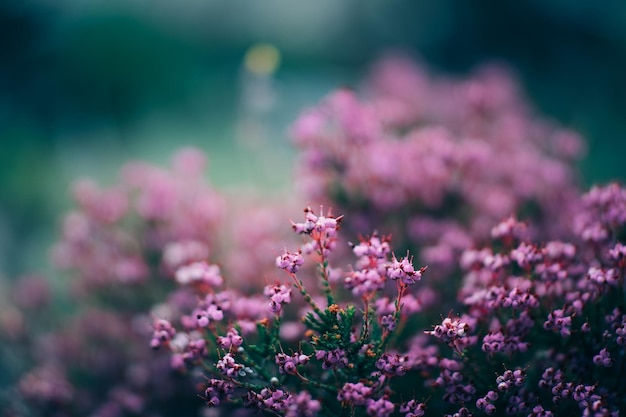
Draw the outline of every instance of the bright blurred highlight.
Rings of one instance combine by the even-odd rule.
[[[245,61],[245,68],[252,73],[259,76],[268,76],[276,72],[280,65],[281,57],[280,51],[273,45],[265,43],[262,43],[251,46],[246,53],[244,63]]]

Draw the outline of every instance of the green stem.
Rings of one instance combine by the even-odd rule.
[[[303,375],[298,372],[296,374],[300,379],[303,383],[319,388],[329,391],[335,394],[337,393],[337,389],[335,387],[312,380]]]
[[[261,366],[244,350],[241,354],[243,361],[259,374],[261,377],[265,379],[265,381],[269,383],[272,377],[267,373],[266,369]]]
[[[322,279],[322,288],[326,296],[328,305],[329,306],[335,303],[331,288],[330,289],[328,266],[328,261],[326,258],[321,240],[321,237],[316,240],[318,246],[321,259],[319,264],[320,272]]]
[[[324,315],[322,311],[307,291],[302,282],[297,277],[294,272],[289,274],[291,276],[294,282],[295,287],[298,289],[305,300],[311,307],[320,318]]]

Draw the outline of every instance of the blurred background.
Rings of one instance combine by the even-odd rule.
[[[76,177],[89,176],[107,184],[113,181],[120,166],[131,157],[164,164],[176,147],[195,145],[209,153],[211,181],[220,188],[244,185],[270,190],[283,189],[289,184],[293,155],[286,133],[289,124],[304,107],[312,105],[336,86],[357,84],[374,59],[390,49],[401,49],[421,58],[434,72],[463,75],[484,61],[500,61],[513,69],[537,111],[581,133],[588,141],[588,156],[580,166],[585,184],[626,179],[626,76],[626,3],[621,1],[505,0],[458,2],[453,0],[387,1],[327,0],[288,2],[276,0],[25,0],[0,2],[0,276],[12,277],[27,271],[44,272],[47,266],[46,252],[58,230],[61,213],[70,206],[69,185]]]

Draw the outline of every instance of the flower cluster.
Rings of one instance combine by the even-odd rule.
[[[139,283],[148,279],[152,273],[150,253],[163,252],[163,267],[172,270],[195,261],[204,261],[207,257],[218,222],[223,218],[224,200],[203,178],[205,159],[202,153],[194,149],[184,149],[175,155],[170,171],[143,163],[131,163],[122,170],[122,182],[109,188],[100,188],[92,180],[80,180],[74,187],[74,197],[78,207],[65,217],[62,240],[56,245],[53,252],[55,261],[61,268],[74,271],[79,277],[77,284],[88,289],[118,282],[127,283]]]
[[[339,229],[343,217],[334,217],[330,212],[318,215],[310,208],[306,208],[304,223],[293,223],[294,232],[305,237],[305,241],[296,252],[284,251],[276,260],[276,267],[285,272],[288,281],[265,286],[264,294],[269,300],[269,307],[264,309],[266,315],[256,319],[253,326],[246,325],[234,308],[254,297],[238,294],[236,301],[228,290],[221,290],[216,286],[195,286],[200,300],[192,312],[196,320],[181,319],[182,330],[171,334],[173,339],[161,345],[169,347],[175,358],[186,355],[182,362],[177,359],[172,363],[189,368],[202,367],[208,373],[209,382],[204,394],[208,407],[242,406],[286,416],[306,415],[313,416],[320,414],[324,405],[324,415],[356,408],[360,414],[371,416],[390,416],[400,403],[400,395],[392,392],[392,381],[407,376],[416,366],[416,360],[407,352],[390,351],[392,336],[398,336],[409,322],[408,317],[420,309],[403,311],[404,298],[416,300],[415,285],[421,278],[426,268],[415,269],[408,255],[403,259],[392,258],[389,240],[375,234],[351,247],[358,258],[350,270],[343,273],[343,287],[351,290],[357,304],[346,300],[346,295],[331,277],[337,270],[331,264],[331,256],[337,246]],[[302,317],[303,333],[296,345],[285,336],[284,329],[298,323],[292,322],[294,313]],[[377,308],[389,304],[388,297],[395,293],[395,300],[380,322]],[[311,273],[317,274],[319,286],[304,286],[312,280],[300,276]],[[405,412],[417,414],[424,410],[425,406],[411,403]],[[318,271],[301,269],[306,263],[304,256],[313,259]],[[190,347],[199,341],[204,342],[202,351]],[[155,332],[163,331],[159,320]],[[294,312],[291,304],[296,304],[300,310]],[[177,340],[182,333],[187,340]],[[366,277],[356,284],[357,277]],[[192,333],[200,337],[193,340]]]
[[[348,366],[348,359],[345,349],[337,348],[329,351],[322,350],[318,350],[315,352],[315,356],[318,361],[322,361],[322,369],[332,369],[343,368]]]
[[[264,295],[270,298],[270,308],[272,312],[277,313],[281,311],[283,304],[287,304],[291,302],[291,290],[288,286],[284,285],[267,285],[264,291]]]
[[[616,231],[612,240],[592,241],[581,234],[570,241],[535,242],[522,230],[532,225],[509,218],[494,226],[493,244],[466,249],[459,261],[464,274],[454,311],[429,330],[422,328],[414,317],[423,312],[421,280],[426,268],[414,268],[409,254],[399,259],[392,252],[389,238],[374,234],[351,246],[357,262],[340,274],[344,282],[330,276],[338,274],[331,258],[337,246],[339,224],[332,215],[319,216],[307,207],[304,223],[294,223],[294,230],[305,237],[303,248],[278,256],[275,266],[284,272],[289,281],[266,286],[265,294],[270,300],[269,316],[260,319],[244,334],[225,325],[238,317],[214,319],[205,328],[194,326],[214,348],[204,352],[200,362],[187,362],[187,367],[203,362],[205,368],[216,370],[211,377],[233,384],[233,394],[227,402],[287,416],[296,392],[305,391],[325,406],[309,414],[329,415],[351,410],[356,415],[425,415],[426,409],[440,415],[504,414],[511,415],[557,415],[578,410],[583,414],[613,415],[624,406],[613,370],[623,367],[626,314],[623,302],[623,260]],[[303,317],[303,330],[295,340],[283,338],[282,328],[292,325],[293,314]],[[200,304],[205,311],[208,305],[220,305],[226,311],[232,308],[218,292],[208,294]],[[304,285],[312,279],[302,277],[312,272],[318,277],[318,288]],[[308,257],[318,266],[316,272],[306,267]],[[614,221],[612,227],[618,232],[624,225]],[[406,337],[420,331],[423,337]]]
[[[240,346],[243,342],[243,338],[239,334],[237,330],[231,327],[227,332],[226,336],[221,336],[217,338],[217,345],[221,348],[225,350],[229,350],[232,348],[236,348]]]
[[[300,267],[304,262],[304,258],[302,257],[300,252],[292,253],[285,251],[281,256],[277,257],[276,262],[276,266],[287,271],[291,273],[296,273]]]
[[[430,278],[445,276],[460,251],[476,240],[488,239],[492,225],[513,213],[533,221],[528,230],[511,227],[514,222],[504,223],[492,232],[497,237],[528,232],[539,238],[548,238],[563,234],[576,210],[574,203],[578,194],[575,171],[572,163],[583,151],[583,145],[576,133],[560,128],[534,115],[509,74],[502,69],[491,66],[480,69],[467,79],[455,80],[429,76],[424,69],[405,57],[392,56],[379,62],[363,85],[364,95],[346,88],[331,93],[316,106],[305,110],[291,127],[292,139],[299,150],[298,170],[299,188],[306,190],[306,197],[328,202],[351,216],[347,226],[358,233],[366,233],[375,228],[392,232],[396,241],[420,249],[421,261],[437,268]]]
[[[454,347],[460,351],[465,347],[476,342],[476,337],[469,334],[471,327],[469,323],[459,318],[453,319],[449,317],[443,320],[442,324],[436,325],[432,331],[427,331],[426,333],[434,336],[440,339],[444,342]]]
[[[180,311],[190,312],[187,307],[196,301],[194,291],[213,288],[223,283],[219,267],[206,263],[215,245],[217,230],[224,217],[224,198],[204,179],[205,157],[199,150],[188,148],[178,152],[167,169],[135,161],[123,167],[120,181],[106,188],[86,179],[77,181],[73,187],[74,208],[64,217],[60,239],[52,249],[53,260],[59,271],[51,271],[47,279],[31,277],[21,280],[13,297],[23,334],[10,342],[20,344],[12,348],[13,374],[20,366],[25,369],[15,385],[17,391],[0,400],[11,415],[121,416],[176,412],[191,413],[200,407],[193,405],[180,408],[179,402],[190,403],[194,401],[193,387],[199,378],[181,379],[172,375],[167,350],[175,349],[191,361],[201,355],[203,341],[177,329],[172,324]],[[153,315],[150,310],[155,301],[171,296],[168,307]],[[63,304],[51,298],[52,288],[67,290]],[[60,281],[61,273],[69,279]]]
[[[276,363],[281,374],[297,374],[297,367],[300,365],[306,365],[309,361],[309,357],[301,352],[293,354],[294,355],[289,356],[283,353],[276,354]]]
[[[522,224],[509,218],[495,225],[492,244],[467,248],[459,260],[464,274],[453,311],[434,325],[423,327],[421,317],[440,305],[427,303],[426,268],[414,268],[410,254],[400,258],[393,255],[390,237],[374,234],[350,245],[356,260],[346,268],[335,267],[342,217],[322,216],[307,207],[304,223],[295,223],[294,230],[305,239],[301,247],[274,258],[276,271],[285,278],[265,287],[264,295],[223,288],[230,280],[209,260],[188,260],[170,273],[179,289],[172,292],[171,299],[153,309],[152,334],[145,334],[145,345],[170,353],[169,366],[180,371],[201,369],[206,379],[200,396],[202,405],[229,413],[236,407],[288,416],[324,416],[349,412],[357,416],[420,416],[430,412],[439,415],[614,415],[625,406],[618,378],[625,366],[626,310],[623,300],[625,268],[620,231],[626,224],[613,221],[611,238],[590,241],[583,230],[570,241],[535,242],[527,234],[510,232],[523,229]],[[70,404],[76,389],[57,368],[54,374],[46,368],[37,369],[25,376],[20,388],[25,397],[43,395],[51,402]],[[107,404],[124,404],[128,413],[145,408],[133,391],[112,390]],[[125,337],[129,329],[112,320],[106,328],[104,316],[93,315],[101,326],[91,331]],[[47,377],[64,382],[51,390]],[[597,207],[589,207],[579,215],[587,215]],[[166,307],[170,313],[167,319],[161,315]],[[614,210],[608,202],[604,210]]]
[[[414,284],[420,280],[425,269],[421,269],[417,271],[413,268],[412,261],[406,258],[402,258],[399,260],[394,257],[391,264],[388,268],[387,274],[390,279],[395,280],[401,280],[403,284],[410,285]]]
[[[153,336],[150,344],[152,348],[156,349],[160,347],[162,344],[167,343],[173,338],[176,333],[175,329],[172,326],[169,321],[162,319],[157,319],[153,325]]]
[[[487,414],[505,412],[509,415],[614,415],[626,405],[621,398],[622,394],[609,370],[624,366],[621,334],[624,308],[624,269],[619,266],[620,233],[626,222],[614,217],[610,220],[612,233],[601,240],[589,239],[587,228],[578,229],[579,236],[570,242],[552,241],[540,244],[516,235],[495,233],[493,245],[479,249],[468,249],[461,259],[465,275],[458,297],[464,305],[464,315],[458,318],[449,317],[428,333],[453,347],[452,354],[460,357],[467,365],[453,373],[443,372],[437,384],[451,386],[456,378],[460,384],[463,376],[472,380],[477,393],[482,393],[475,401],[476,408]],[[597,187],[581,199],[588,202],[600,195],[619,195],[623,189],[613,184],[605,188]],[[612,198],[601,208],[606,213],[618,213],[621,206],[620,198]],[[589,219],[598,217],[598,204],[590,204],[579,214],[579,218]],[[480,371],[485,375],[488,369],[498,375],[494,383],[481,382]],[[483,343],[459,343],[466,335],[468,330]],[[598,219],[602,222],[607,218],[604,214]]]
[[[224,282],[221,276],[219,267],[216,265],[209,265],[206,261],[202,261],[185,265],[177,269],[175,276],[178,283],[183,285],[190,284],[188,285],[194,284],[198,285],[203,284],[218,288]]]
[[[314,417],[321,409],[321,405],[319,401],[311,398],[310,394],[306,392],[302,392],[296,395],[279,389],[264,388],[260,393],[248,392],[245,402],[247,406],[258,410],[262,410],[288,417]]]

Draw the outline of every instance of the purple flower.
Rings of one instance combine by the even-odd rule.
[[[230,378],[235,378],[239,376],[245,376],[248,374],[252,373],[252,370],[236,362],[234,358],[230,352],[223,356],[215,365],[217,369],[221,374]]]
[[[346,367],[348,364],[348,359],[345,350],[339,348],[328,351],[322,350],[318,350],[314,353],[317,360],[322,360],[322,369],[337,369]]]
[[[266,388],[261,390],[258,401],[259,407],[261,409],[269,410],[275,413],[281,413],[286,411],[288,407],[290,400],[290,394],[284,390],[278,389],[272,389]]]
[[[230,349],[233,347],[237,347],[241,346],[243,342],[243,338],[239,334],[237,330],[233,328],[229,328],[226,336],[221,336],[217,338],[217,343],[220,348],[225,349]]]
[[[420,280],[425,269],[425,268],[415,271],[412,264],[412,260],[407,257],[402,258],[399,260],[394,256],[387,270],[387,276],[392,280],[400,280],[407,285],[411,285],[415,283]]]
[[[313,210],[309,206],[305,210],[305,223],[292,223],[294,231],[299,234],[310,234],[314,232],[320,234],[324,234],[330,237],[334,237],[339,227],[342,217],[336,218],[329,215],[324,217],[323,212],[318,216],[314,214]]]
[[[367,400],[371,399],[371,395],[373,394],[373,389],[365,385],[361,382],[357,383],[345,383],[339,391],[337,398],[338,401],[347,403],[355,406],[367,404]]]
[[[297,374],[297,366],[307,364],[310,358],[306,355],[301,352],[297,352],[290,356],[283,353],[276,354],[275,359],[276,364],[278,365],[279,371],[282,374]]]
[[[623,261],[626,257],[626,245],[622,245],[624,244],[617,242],[613,248],[609,250],[609,258],[615,262],[618,263],[623,262]]]
[[[490,233],[492,238],[505,240],[508,239],[517,239],[521,238],[526,230],[526,224],[517,221],[515,217],[511,216],[498,224],[492,228]]]
[[[618,279],[618,273],[615,269],[611,268],[607,270],[591,266],[588,271],[587,274],[588,279],[597,284],[601,286],[605,284],[612,285],[617,285]]]
[[[534,265],[542,260],[542,255],[535,245],[530,244],[526,242],[521,242],[518,247],[510,251],[509,257],[518,264],[521,268],[526,269]]]
[[[364,257],[368,258],[381,259],[386,259],[387,256],[391,251],[389,243],[389,239],[384,237],[380,238],[377,234],[373,234],[368,240],[363,240],[358,244],[353,246],[352,250],[355,255],[360,258]]]
[[[510,390],[513,386],[520,387],[524,384],[526,375],[524,370],[518,368],[515,371],[507,370],[501,375],[496,378],[497,387],[499,391],[506,391]]]
[[[550,312],[547,319],[543,324],[544,329],[554,331],[560,333],[564,337],[570,336],[571,332],[572,317],[565,314],[564,310],[558,309]]]
[[[283,304],[289,304],[291,301],[291,290],[288,286],[284,285],[267,285],[264,289],[264,295],[270,298],[270,310],[274,313],[279,313],[282,309]]]
[[[409,358],[405,354],[404,356],[397,354],[384,353],[376,362],[376,367],[384,374],[389,377],[396,376],[403,376],[406,372]]]
[[[232,383],[222,380],[218,379],[209,379],[207,389],[206,387],[204,395],[206,403],[209,407],[214,407],[219,405],[222,401],[230,399],[231,395],[234,391],[235,387]]]
[[[223,285],[223,279],[220,273],[220,268],[216,265],[210,265],[203,261],[180,267],[176,272],[176,280],[180,285],[199,284],[206,284],[212,287],[217,287]]]
[[[199,262],[207,259],[209,255],[209,246],[201,241],[189,240],[168,243],[163,250],[163,263],[168,270],[174,271],[184,265],[191,264],[195,262]]]
[[[354,295],[362,297],[366,297],[381,290],[383,288],[385,281],[385,276],[380,273],[377,269],[365,269],[351,272],[344,280],[344,284],[345,288],[351,290]]]
[[[595,366],[611,367],[613,364],[613,360],[610,356],[610,353],[606,350],[608,349],[604,348],[598,354],[593,357],[593,362]]]
[[[406,403],[404,403],[400,406],[399,410],[401,413],[405,413],[405,417],[421,417],[425,415],[426,409],[426,404],[422,403],[418,403],[416,400],[412,399]]]
[[[321,402],[312,398],[311,394],[305,391],[303,391],[295,395],[291,395],[288,402],[287,409],[285,412],[285,417],[315,417],[321,409]]]
[[[383,328],[389,331],[391,331],[395,330],[396,326],[396,321],[394,318],[393,314],[389,314],[381,317],[381,324]]]
[[[187,363],[194,363],[205,358],[208,354],[208,350],[204,339],[194,339],[188,341],[184,347],[181,356],[182,360]]]
[[[459,318],[446,317],[440,325],[436,325],[432,331],[425,331],[426,334],[429,334],[438,338],[459,350],[461,350],[465,347],[474,343],[475,343],[476,336],[470,336],[469,333],[471,329],[470,323]]]
[[[389,417],[393,412],[396,406],[390,401],[384,397],[377,400],[368,399],[366,403],[366,412],[368,416],[377,417],[379,416],[384,417]]]
[[[207,327],[211,321],[221,321],[224,317],[224,313],[222,309],[218,304],[211,303],[205,308],[196,310],[195,314],[197,319],[198,326],[203,327]]]
[[[281,269],[293,274],[297,272],[299,268],[303,265],[304,261],[300,251],[293,253],[286,251],[281,256],[276,257],[276,266]]]
[[[162,319],[156,319],[153,325],[153,335],[150,344],[152,348],[157,349],[165,343],[169,342],[176,334],[176,330],[174,329],[169,321]]]

